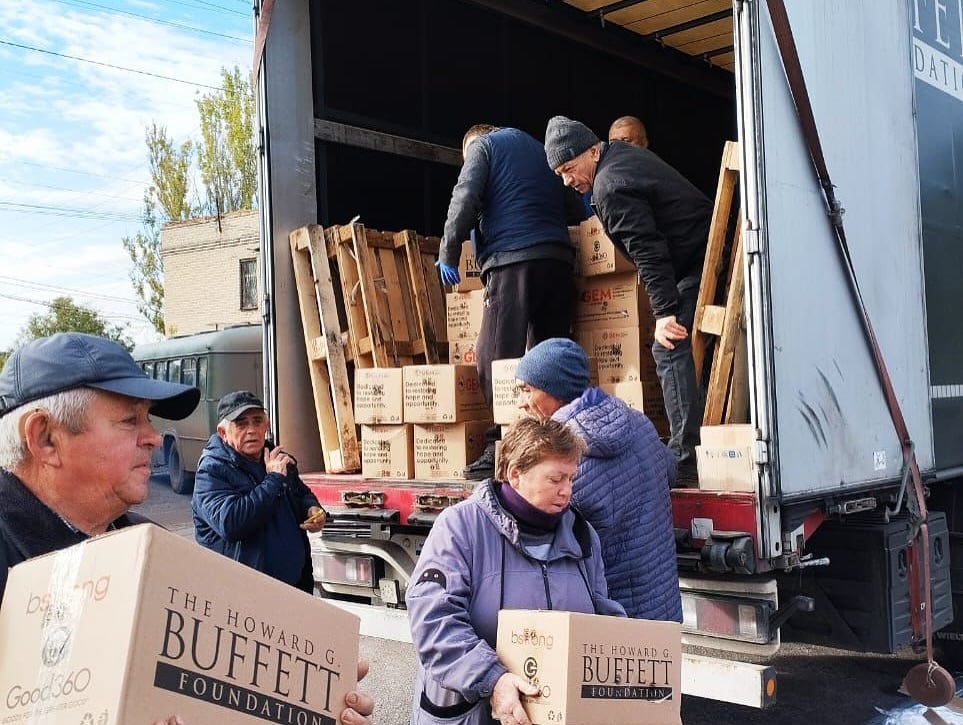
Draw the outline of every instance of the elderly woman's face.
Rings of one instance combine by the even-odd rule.
[[[555,514],[564,510],[569,504],[572,492],[572,485],[578,466],[578,459],[548,457],[527,471],[522,472],[516,467],[510,466],[508,471],[510,484],[515,491],[533,506],[546,513]]]

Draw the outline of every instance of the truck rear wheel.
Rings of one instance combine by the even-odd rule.
[[[168,447],[167,462],[169,481],[172,489],[175,493],[187,495],[192,493],[194,485],[194,472],[185,471],[177,442],[174,439]]]

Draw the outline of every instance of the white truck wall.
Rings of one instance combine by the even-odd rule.
[[[761,263],[749,265],[749,298],[766,302],[749,313],[756,333],[754,418],[771,438],[770,457],[779,493],[790,499],[899,477],[901,462],[900,448],[861,327],[815,173],[799,129],[765,3],[757,2],[756,41],[746,50],[755,56],[754,98],[741,100],[743,112],[756,114],[752,121],[761,139],[755,160],[761,184],[757,198],[748,200],[747,215],[760,229]],[[844,223],[861,288],[923,469],[933,465],[932,434],[929,414],[926,330],[922,285],[917,165],[910,52],[910,22],[906,3],[871,0],[789,0],[786,4],[830,174],[845,210]]]

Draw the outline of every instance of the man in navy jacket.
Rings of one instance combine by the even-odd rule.
[[[492,406],[491,361],[522,356],[528,346],[549,338],[569,335],[575,306],[574,251],[566,226],[566,189],[545,165],[544,150],[539,142],[519,129],[477,125],[469,129],[463,140],[464,163],[452,194],[439,255],[438,265],[445,285],[459,282],[457,267],[463,241],[471,237],[485,287],[483,316],[476,348],[480,384],[488,406]],[[483,455],[464,470],[467,478],[479,480],[494,474],[494,445],[499,429],[491,428]]]
[[[225,396],[219,401],[217,434],[212,435],[200,458],[196,474],[192,504],[196,539],[200,544],[307,592],[313,593],[314,583],[307,531],[318,532],[324,524],[318,500],[299,477],[294,457],[281,446],[267,447],[264,442],[269,423],[264,405],[252,392],[238,391]]]

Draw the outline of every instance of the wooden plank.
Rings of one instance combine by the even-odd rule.
[[[749,423],[749,385],[747,335],[743,319],[733,361],[733,370],[725,408],[724,424]]]
[[[360,450],[354,421],[349,380],[329,263],[325,246],[323,230],[317,224],[293,230],[290,236],[306,349],[317,348],[317,338],[323,337],[326,347],[325,361],[309,358],[309,368],[319,426],[325,469],[331,472],[346,472],[360,470]]]
[[[703,313],[698,328],[701,332],[717,336],[721,335],[723,327],[726,311],[725,306],[712,305],[708,305],[703,308]]]
[[[336,260],[341,286],[343,302],[349,335],[349,342],[356,367],[369,368],[375,366],[370,345],[365,345],[364,341],[369,337],[367,321],[364,312],[364,306],[360,296],[359,270],[354,254],[352,243],[352,226],[329,227],[324,234],[329,241],[328,254]],[[334,255],[329,251],[333,245]]]
[[[411,299],[413,303],[415,315],[416,337],[421,341],[426,364],[437,364],[441,362],[437,322],[437,316],[432,307],[432,299],[428,288],[433,285],[441,290],[437,274],[432,266],[433,275],[429,276],[424,266],[421,237],[411,230],[407,230],[398,233],[395,238],[399,243],[403,244],[411,286]]]
[[[722,273],[724,251],[739,172],[739,148],[737,142],[727,141],[724,147],[714,208],[710,224],[708,240],[692,333],[692,351],[697,379],[703,379],[707,349],[710,341],[702,330],[702,320],[707,306],[715,304],[720,278]]]
[[[721,425],[724,416],[725,404],[731,381],[735,351],[742,330],[744,288],[744,275],[742,261],[742,240],[738,230],[733,256],[732,273],[727,296],[725,323],[713,359],[707,391],[706,404],[703,425]]]
[[[355,224],[351,226],[355,260],[357,264],[360,293],[369,336],[371,341],[372,356],[375,367],[399,367],[397,356],[392,344],[390,315],[381,303],[375,280],[378,275],[374,254],[367,241],[366,231],[363,225]]]
[[[314,136],[319,140],[353,146],[372,150],[460,167],[463,161],[461,149],[457,149],[414,139],[394,135],[322,119],[314,118]]]

